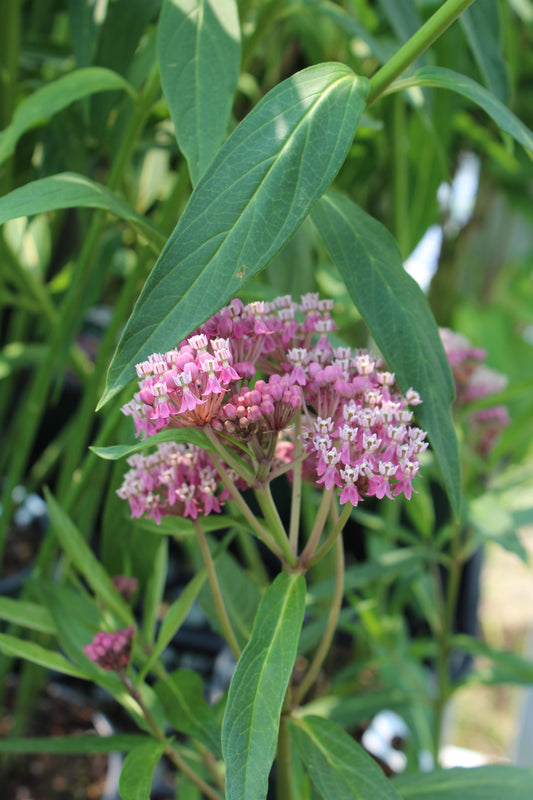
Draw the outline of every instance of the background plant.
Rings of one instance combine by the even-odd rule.
[[[3,615],[14,627],[1,639],[4,652],[88,676],[78,661],[84,631],[77,632],[74,650],[59,610],[73,597],[72,561],[118,623],[132,621],[110,586],[109,575],[127,572],[138,577],[145,599],[143,625],[153,636],[166,562],[165,541],[131,525],[113,494],[121,474],[86,448],[130,440],[131,432],[119,433],[120,388],[132,379],[138,354],[172,346],[237,292],[245,299],[320,290],[337,300],[344,340],[367,343],[362,318],[405,389],[415,385],[424,399],[419,423],[427,428],[440,469],[428,464],[427,487],[410,507],[357,513],[364,528],[382,532],[369,538],[369,564],[355,566],[350,598],[360,620],[355,631],[376,663],[381,687],[400,683],[416,747],[438,748],[438,711],[452,690],[447,671],[452,620],[440,638],[441,685],[435,720],[427,722],[426,706],[435,703],[419,659],[435,657],[431,638],[414,653],[402,613],[415,603],[435,633],[438,582],[430,588],[422,578],[425,564],[449,559],[448,542],[457,542],[463,527],[449,524],[450,511],[441,491],[434,505],[435,484],[444,484],[457,517],[474,525],[465,550],[451,554],[456,576],[474,544],[488,537],[523,555],[514,524],[528,518],[508,475],[499,473],[502,455],[524,460],[529,444],[523,432],[531,413],[530,303],[529,158],[511,139],[531,150],[528,56],[531,26],[529,5],[478,1],[424,53],[425,48],[468,3],[375,5],[359,2],[163,3],[69,4],[68,13],[54,4],[22,4],[10,0],[3,29],[1,176],[3,346],[0,403],[4,414],[2,543],[7,540],[15,486],[53,485],[52,525],[36,558],[34,577],[19,605],[5,604]],[[492,365],[512,378],[504,397],[514,419],[481,471],[473,453],[462,449],[469,509],[461,515],[459,459],[449,410],[453,387],[433,322],[422,297],[400,266],[430,224],[444,222],[435,198],[440,183],[450,178],[464,148],[480,154],[482,191],[475,215],[459,237],[444,223],[446,238],[429,299],[438,322],[459,328],[488,350]],[[494,528],[484,513],[491,464],[505,518]],[[110,369],[106,405],[95,420],[94,412],[117,339],[157,258]],[[496,676],[509,669],[514,680],[530,681],[530,666],[491,652]],[[36,582],[53,574],[64,582],[46,596],[53,620],[36,615],[34,603],[43,599]],[[103,499],[100,552],[105,571],[89,558],[83,543],[92,535]],[[39,676],[27,667],[18,700],[20,725]],[[105,315],[94,363],[84,345],[101,317]],[[384,667],[393,652],[401,654],[402,668],[394,677]],[[353,693],[361,661],[336,693]],[[30,640],[38,618],[38,632],[52,636],[46,647]],[[52,437],[48,434],[51,411],[57,408],[61,423]],[[392,580],[410,562],[417,580]],[[77,666],[58,661],[53,636]],[[298,743],[316,741],[312,728],[294,734]],[[356,711],[337,720],[348,727],[358,720]],[[453,643],[474,652],[477,643],[462,639]],[[325,723],[317,737],[338,736]],[[162,744],[141,743],[157,755]],[[327,792],[318,776],[310,774],[320,792]],[[58,538],[67,555],[57,562]],[[66,414],[72,385],[77,395]],[[121,696],[117,681],[107,686]]]

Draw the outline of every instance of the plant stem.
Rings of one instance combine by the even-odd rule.
[[[201,525],[198,520],[193,519],[192,522],[199,543],[202,556],[206,569],[208,579],[217,615],[225,637],[236,659],[240,659],[241,651],[233,630],[225,605],[216,573],[215,567],[207,541]]]
[[[427,21],[370,80],[370,89],[366,102],[368,107],[384,94],[388,86],[438,38],[474,0],[447,0]]]
[[[345,504],[342,512],[338,518],[332,531],[324,543],[309,560],[306,567],[310,568],[324,557],[331,548],[343,530],[346,523],[350,516],[353,507],[349,502]]]
[[[254,481],[254,477],[253,473],[245,468],[243,464],[239,463],[224,446],[213,430],[208,425],[203,428],[205,434],[218,453],[224,461],[229,466],[244,480],[248,483],[252,483]]]
[[[296,556],[291,547],[284,527],[275,504],[273,500],[269,483],[265,487],[257,488],[254,491],[264,515],[270,527],[271,534],[282,551],[287,562],[293,567],[296,562]]]
[[[178,769],[184,773],[206,796],[212,800],[223,800],[223,797],[203,780],[184,760],[171,744],[168,744],[165,749],[165,753]],[[157,740],[162,743],[167,741],[167,738],[144,703],[140,694],[122,670],[118,670],[117,673],[127,691],[139,706],[145,719]]]
[[[318,545],[334,496],[335,489],[324,490],[313,528],[308,541],[298,561],[307,568],[309,560],[312,558]]]
[[[289,540],[292,551],[296,553],[298,548],[298,541],[300,521],[302,488],[302,443],[300,438],[301,428],[301,411],[298,409],[295,415],[294,444],[294,463],[290,518],[289,533]]]
[[[331,606],[325,630],[321,642],[309,667],[301,683],[294,693],[294,703],[299,705],[313,684],[327,655],[335,634],[344,593],[344,550],[342,537],[338,536],[335,542],[336,549],[335,572],[335,586],[332,598]]]
[[[451,641],[454,631],[454,622],[463,564],[463,558],[461,552],[461,523],[456,523],[451,541],[451,556],[448,574],[448,580],[445,590],[441,591],[442,601],[442,625],[437,637],[437,674],[438,690],[435,705],[434,732],[433,743],[435,764],[438,764],[441,746],[443,719],[446,706],[451,693],[450,663]],[[440,582],[440,575],[437,571],[436,579]]]
[[[233,500],[236,504],[243,516],[260,540],[281,560],[283,560],[283,554],[276,542],[259,522],[247,504],[228,471],[215,452],[210,452],[210,457],[222,481],[231,494]]]

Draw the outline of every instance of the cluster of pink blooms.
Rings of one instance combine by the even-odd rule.
[[[305,457],[303,477],[329,489],[338,488],[341,502],[356,505],[364,496],[411,496],[412,481],[419,471],[419,456],[426,448],[425,433],[413,424],[413,413],[408,409],[422,401],[412,388],[404,397],[384,362],[365,351],[333,346],[329,335],[337,328],[330,315],[334,301],[319,299],[317,294],[307,294],[297,303],[288,295],[270,302],[256,302],[245,305],[237,298],[197,329],[187,340],[165,354],[154,354],[136,366],[140,389],[122,411],[133,418],[137,433],[146,437],[170,428],[209,428],[227,448],[246,461],[248,474],[257,475],[266,458],[275,467],[292,461],[295,444],[291,426],[297,409],[302,411],[302,445]],[[154,455],[134,455],[119,495],[129,501],[134,517],[145,513],[157,520],[167,514],[193,517],[219,510],[225,494],[219,494],[219,478],[206,450],[186,445],[161,444]]]
[[[498,393],[504,390],[508,382],[507,377],[483,364],[487,354],[485,350],[474,347],[465,336],[446,328],[440,328],[441,339],[451,367],[456,389],[456,407],[459,411],[471,403]],[[496,405],[477,410],[468,415],[469,434],[475,448],[482,456],[486,456],[494,446],[502,430],[510,421],[507,409],[504,405]]]
[[[112,632],[99,631],[95,636],[90,644],[86,645],[83,649],[89,659],[108,671],[113,670],[120,670],[126,667],[130,661],[132,645],[135,629],[132,625],[128,627]]]

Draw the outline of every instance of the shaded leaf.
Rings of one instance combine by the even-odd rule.
[[[530,129],[509,110],[498,98],[474,81],[467,77],[446,68],[432,67],[424,67],[415,72],[411,77],[401,80],[392,85],[393,90],[415,86],[430,86],[449,89],[461,94],[482,108],[502,130],[509,134],[528,151],[533,151],[533,134]]]
[[[19,138],[32,127],[43,123],[52,116],[74,102],[83,98],[99,92],[121,89],[133,94],[133,90],[125,79],[113,71],[99,67],[89,67],[84,69],[80,69],[61,77],[36,91],[18,105],[13,117],[11,124],[0,133],[0,164],[4,162],[14,151]]]
[[[139,745],[130,751],[124,762],[119,782],[119,789],[122,800],[149,800],[153,774],[155,769],[166,747],[166,742],[161,742],[152,740]]]
[[[23,640],[19,638],[6,634],[0,634],[0,652],[12,657],[25,659],[33,663],[51,670],[75,677],[84,678],[88,677],[85,672],[77,668],[69,661],[58,653],[43,647],[33,642]]]
[[[453,379],[435,321],[419,286],[404,270],[400,253],[395,241],[387,229],[345,196],[329,191],[316,205],[311,216],[334,262],[342,275],[352,299],[362,316],[403,392],[412,387],[420,393],[423,403],[416,407],[417,423],[427,431],[442,473],[445,486],[456,514],[460,508],[460,466],[458,446],[451,411],[454,389]]]
[[[240,67],[240,29],[236,0],[164,0],[158,30],[158,57],[163,91],[169,107],[179,146],[188,161],[192,183],[196,184],[213,158],[225,137]]]
[[[81,175],[65,172],[31,182],[15,190],[0,198],[0,225],[8,220],[54,210],[78,207],[89,207],[103,209],[131,223],[146,236],[149,241],[159,248],[165,244],[165,238],[146,218],[139,214],[123,200],[104,186],[96,183]]]
[[[52,634],[56,634],[56,628],[48,610],[35,603],[22,600],[5,597],[0,597],[0,619],[38,631]]]
[[[107,388],[100,404],[104,403],[132,378],[134,365],[151,353],[172,347],[235,295],[286,243],[332,180],[346,157],[364,105],[369,83],[342,64],[322,64],[304,70],[273,88],[239,125],[220,150],[199,183],[147,282],[124,332],[108,374]]]
[[[158,681],[154,688],[165,710],[166,717],[173,727],[178,731],[194,737],[218,757],[221,757],[220,729],[216,722],[213,710],[209,706],[204,698],[203,683],[201,677],[196,673],[189,670],[176,670],[165,679]]]
[[[504,765],[491,765],[477,768],[457,768],[429,773],[408,774],[395,778],[392,782],[400,796],[406,800],[417,797],[421,800],[457,800],[461,798],[468,800],[523,800],[530,795],[533,784],[533,768],[522,768]]]
[[[101,447],[95,446],[90,448],[97,456],[109,460],[116,460],[148,448],[157,446],[158,444],[171,441],[188,443],[193,444],[208,450],[212,450],[213,448],[206,436],[201,430],[192,428],[178,429],[166,430],[154,435],[141,440],[128,444],[116,445],[105,447]]]
[[[459,19],[464,31],[471,50],[482,75],[486,85],[497,98],[504,103],[508,103],[510,96],[509,79],[505,62],[501,56],[499,13],[498,0],[477,0],[460,15]]]
[[[290,575],[282,573],[267,590],[260,604],[250,640],[239,661],[231,683],[222,730],[222,747],[226,768],[226,800],[264,800],[267,793],[268,777],[275,753],[281,708],[296,656],[298,639],[303,619],[305,604],[305,582],[302,576]]]
[[[93,734],[60,736],[52,736],[40,738],[35,737],[13,738],[0,738],[0,752],[14,754],[18,753],[91,754],[130,751],[134,746],[152,740],[144,734],[125,733],[106,736],[97,736]]]
[[[371,756],[337,724],[319,717],[307,716],[290,722],[291,737],[314,783],[325,800],[399,800],[399,795]]]

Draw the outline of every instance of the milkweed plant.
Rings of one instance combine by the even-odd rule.
[[[423,131],[424,147],[433,148],[432,90],[450,90],[527,150],[533,150],[533,134],[508,108],[490,71],[499,56],[482,24],[496,24],[497,3],[466,0],[395,4],[213,0],[165,0],[144,5],[136,21],[124,4],[70,3],[69,22],[76,64],[23,100],[4,94],[12,113],[0,138],[5,193],[0,202],[1,223],[75,207],[98,209],[81,215],[82,246],[76,260],[48,281],[11,254],[6,285],[25,294],[20,314],[40,309],[46,334],[23,394],[24,413],[4,486],[2,543],[14,505],[13,490],[27,474],[39,426],[62,374],[83,387],[74,421],[40,458],[30,475],[46,475],[49,528],[21,597],[0,606],[10,628],[0,636],[4,676],[15,658],[23,658],[26,686],[38,684],[37,666],[96,684],[128,712],[138,732],[111,736],[101,749],[125,751],[119,790],[123,800],[148,800],[155,770],[161,759],[174,774],[176,797],[246,800],[453,798],[525,798],[533,776],[531,769],[503,766],[440,770],[444,710],[463,677],[457,661],[480,653],[512,671],[504,656],[457,627],[457,606],[467,564],[483,542],[469,509],[469,497],[479,497],[502,436],[513,425],[505,401],[506,376],[484,364],[488,353],[448,327],[439,329],[423,292],[403,268],[402,253],[420,231],[399,202],[393,216],[396,239],[377,218],[371,149],[392,114],[400,127],[393,157],[394,196],[406,178],[401,144]],[[78,101],[85,122],[101,114],[87,147],[106,139],[98,166],[106,185],[79,173],[43,170],[36,180],[15,180],[22,146],[34,137],[44,117],[53,117]],[[201,607],[229,667],[213,693],[206,672],[173,662],[168,653],[190,615]],[[361,734],[385,708],[396,712],[404,727],[402,770],[394,770]],[[284,71],[273,54],[308,24],[325,26],[332,51],[346,38],[345,60],[313,62],[311,34]],[[80,322],[104,285],[113,308],[93,360],[84,348]],[[480,63],[485,85],[436,62],[448,52],[437,40],[462,35]],[[128,64],[114,67],[113,40],[128,18],[136,31]],[[351,186],[358,169],[368,183],[370,213],[355,201]],[[181,587],[170,597],[166,588],[170,558],[178,559]],[[158,144],[132,195],[155,119]],[[48,140],[42,140],[31,162],[46,164]],[[435,210],[423,201],[417,206],[425,225]],[[156,186],[150,175],[158,158],[165,162]],[[521,554],[519,540],[508,535],[503,545]],[[407,117],[421,113],[422,128],[408,128]],[[11,327],[21,337],[28,326],[12,318]],[[9,255],[12,230],[7,223],[3,251]],[[6,364],[16,364],[16,351],[7,351]],[[94,736],[79,739],[90,753]],[[517,674],[528,666],[516,657]]]

